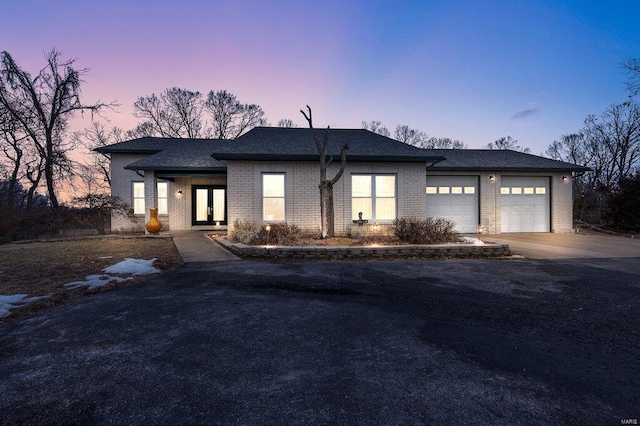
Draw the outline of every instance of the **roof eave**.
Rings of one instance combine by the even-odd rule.
[[[484,167],[486,166],[474,167],[437,166],[432,168],[433,171],[496,171],[519,172],[586,172],[591,170],[590,168],[581,166],[569,167],[553,167],[553,168],[537,167]]]
[[[180,166],[136,166],[128,165],[123,168],[130,170],[139,171],[147,170],[150,171],[165,171],[178,172],[182,171],[187,172],[196,172],[200,171],[205,172],[226,172],[228,168],[224,167],[202,167]]]
[[[154,154],[164,151],[159,149],[133,149],[117,148],[109,149],[109,147],[100,147],[92,150],[100,153],[115,153],[138,154]]]

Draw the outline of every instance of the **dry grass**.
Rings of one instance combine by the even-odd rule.
[[[36,296],[54,294],[51,298],[46,299],[12,310],[12,314],[3,320],[9,320],[48,306],[57,305],[91,294],[137,283],[149,277],[142,277],[118,284],[112,283],[98,289],[89,290],[85,288],[71,289],[64,287],[65,283],[82,280],[88,275],[99,274],[103,268],[121,261],[126,257],[144,259],[158,258],[153,265],[163,271],[181,264],[182,260],[171,238],[142,237],[132,238],[110,237],[108,238],[76,239],[60,241],[0,245],[0,295],[25,294]]]

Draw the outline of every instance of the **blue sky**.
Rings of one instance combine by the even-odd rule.
[[[34,72],[44,64],[43,54],[55,46],[77,60],[78,66],[91,68],[82,91],[85,102],[117,100],[119,113],[107,114],[112,124],[128,129],[136,125],[131,106],[137,97],[175,86],[206,92],[226,88],[244,102],[261,104],[271,124],[287,117],[304,126],[299,110],[308,104],[313,108],[316,124],[337,127],[360,127],[362,120],[380,120],[391,130],[398,124],[406,124],[434,136],[461,139],[472,148],[480,148],[502,136],[510,135],[538,154],[562,134],[577,131],[588,114],[599,114],[611,104],[626,101],[625,75],[619,64],[631,56],[640,56],[640,2],[618,1],[354,1],[328,2],[239,0],[230,2],[192,1],[25,1],[4,3],[0,26],[0,49],[9,51],[22,66]],[[76,120],[75,127],[86,125],[86,121]]]

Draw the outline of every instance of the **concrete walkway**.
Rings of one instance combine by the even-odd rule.
[[[185,263],[198,262],[211,262],[224,261],[239,260],[241,259],[223,248],[213,240],[207,236],[207,232],[201,231],[172,231],[173,240]]]

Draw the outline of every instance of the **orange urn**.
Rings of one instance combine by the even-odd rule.
[[[146,230],[150,233],[153,234],[158,234],[160,231],[162,227],[162,223],[158,220],[157,213],[158,215],[158,209],[150,209],[150,219],[145,225]]]

